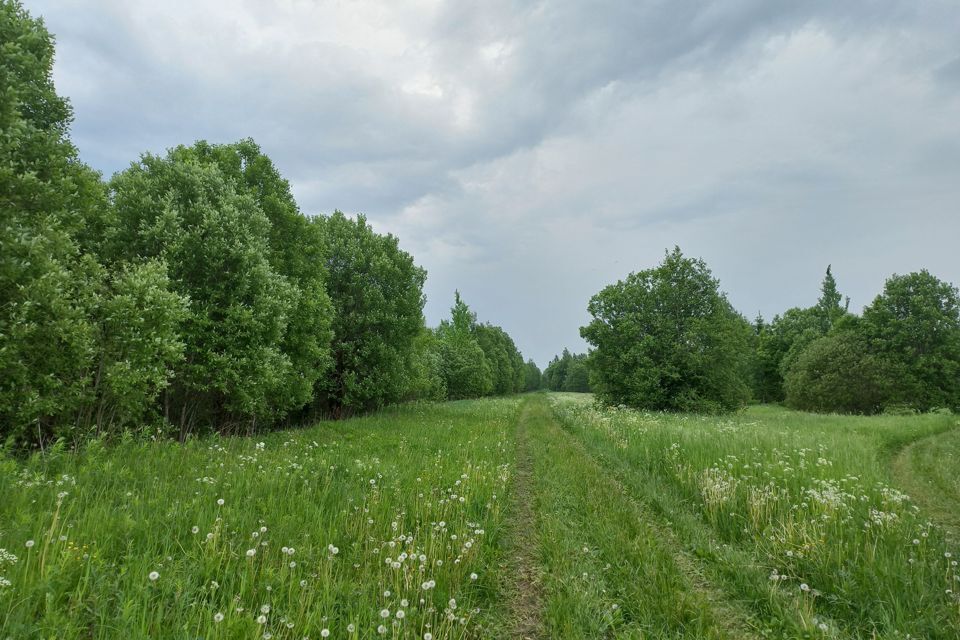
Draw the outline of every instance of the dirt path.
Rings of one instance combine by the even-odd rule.
[[[543,606],[542,590],[538,569],[537,553],[539,548],[533,480],[533,461],[526,424],[529,412],[529,403],[525,403],[518,420],[516,435],[516,466],[509,521],[510,525],[508,535],[510,555],[505,568],[510,581],[508,589],[510,618],[509,637],[526,640],[537,640],[544,637],[542,616]]]

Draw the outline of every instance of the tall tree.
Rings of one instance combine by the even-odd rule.
[[[524,384],[523,391],[528,392],[540,390],[542,387],[542,372],[532,359],[526,362],[524,369]]]
[[[927,270],[903,275],[894,275],[886,281],[883,292],[863,311],[862,332],[872,353],[884,360],[896,384],[887,403],[907,405],[920,410],[943,408],[960,409],[960,296],[956,287],[937,278]]]
[[[0,436],[23,443],[47,440],[74,423],[75,414],[80,411],[96,354],[96,328],[90,317],[100,270],[92,256],[83,256],[75,236],[106,204],[104,191],[98,175],[80,162],[67,134],[73,116],[68,102],[56,94],[52,80],[53,40],[41,21],[30,17],[19,2],[0,1],[0,236]]]
[[[490,363],[475,334],[477,326],[476,316],[462,299],[460,293],[456,291],[450,321],[442,321],[437,330],[444,378],[449,398],[456,399],[478,397],[491,393],[494,388],[494,373]]]
[[[254,428],[259,420],[272,420],[291,408],[285,384],[292,376],[292,364],[282,347],[296,297],[292,284],[271,266],[268,241],[270,223],[254,197],[246,193],[215,164],[200,163],[191,149],[179,147],[164,157],[148,155],[110,181],[116,219],[111,243],[116,259],[134,260],[140,257],[165,258],[177,292],[190,299],[190,311],[183,325],[185,361],[177,367],[174,384],[165,392],[165,415],[185,435],[197,424]]]
[[[841,297],[830,266],[828,266],[821,287],[821,292],[816,304],[808,308],[792,308],[774,318],[770,324],[757,329],[754,359],[755,394],[762,401],[780,401],[785,399],[784,379],[792,366],[812,342],[827,335],[835,324],[848,315],[847,304],[841,305]]]
[[[580,333],[594,348],[590,357],[594,374],[595,390],[603,401],[656,410],[709,411],[729,410],[742,405],[749,397],[748,377],[750,325],[730,305],[703,260],[687,258],[675,247],[658,267],[629,275],[626,279],[604,289],[590,300],[588,309],[594,319]]]
[[[321,403],[335,415],[381,406],[403,398],[412,382],[416,342],[423,328],[424,284],[427,273],[415,264],[411,255],[401,250],[396,236],[376,234],[361,214],[352,220],[337,210],[332,216],[315,218],[326,239],[327,290],[334,308],[332,352],[333,358],[332,373],[321,388]]]
[[[215,165],[225,177],[236,185],[238,191],[250,197],[267,218],[268,260],[272,269],[287,280],[290,286],[291,303],[281,349],[291,364],[286,379],[278,382],[278,388],[289,397],[277,401],[284,407],[294,408],[306,405],[312,401],[316,386],[326,375],[332,363],[330,344],[332,337],[333,306],[326,290],[326,242],[321,225],[313,223],[301,213],[292,195],[288,181],[283,178],[272,162],[251,138],[233,144],[215,145],[202,141],[183,151],[185,157],[193,157],[197,162]]]

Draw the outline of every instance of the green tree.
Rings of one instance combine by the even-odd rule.
[[[237,427],[255,428],[258,421],[272,421],[290,409],[290,396],[285,386],[293,374],[291,360],[282,348],[296,296],[293,286],[271,266],[268,241],[270,222],[254,198],[242,189],[215,164],[198,162],[194,151],[180,146],[162,158],[149,154],[110,181],[115,220],[110,242],[113,263],[144,258],[165,258],[176,293],[190,298],[190,311],[181,326],[186,358],[175,370],[174,382],[164,391],[164,415],[186,436],[196,424],[215,425],[222,429]]]
[[[166,264],[158,259],[141,263],[126,265],[108,279],[96,308],[98,354],[92,375],[83,423],[100,431],[109,430],[116,425],[138,427],[154,406],[159,393],[167,387],[177,366],[182,362],[184,351],[179,329],[189,310],[189,300],[171,290]]]
[[[446,399],[448,395],[444,373],[440,339],[434,331],[424,327],[416,340],[413,352],[411,381],[404,399],[409,400],[419,400],[442,401]]]
[[[566,347],[559,356],[555,356],[550,362],[544,372],[544,386],[551,391],[563,391],[565,385],[567,373],[572,361],[572,355]]]
[[[731,307],[703,260],[686,258],[676,247],[658,267],[629,275],[626,279],[604,289],[590,300],[588,310],[594,319],[580,333],[594,348],[590,356],[595,391],[603,401],[656,410],[701,411],[729,410],[741,406],[750,398],[748,380],[750,324]]]
[[[332,216],[315,218],[326,240],[327,291],[334,308],[332,351],[333,359],[332,373],[321,387],[320,404],[337,416],[384,405],[402,399],[412,384],[415,347],[423,327],[424,285],[426,272],[415,264],[411,255],[401,250],[396,236],[376,234],[361,214],[352,220],[337,210]]]
[[[864,310],[862,318],[863,335],[871,352],[885,361],[891,377],[896,382],[887,403],[909,406],[919,410],[942,408],[960,409],[960,298],[956,287],[935,277],[926,270],[905,275],[894,275],[886,281],[883,292]]]
[[[777,315],[770,324],[758,329],[755,344],[754,368],[755,390],[758,399],[765,402],[785,400],[784,379],[792,366],[812,342],[828,334],[834,324],[847,316],[847,304],[841,306],[841,299],[831,267],[828,266],[821,287],[821,292],[816,305],[808,308],[791,308],[781,315]]]
[[[835,331],[810,343],[787,373],[785,380],[786,405],[806,411],[869,414],[880,412],[888,400],[892,382],[884,362],[869,351],[867,342],[856,328]]]
[[[333,307],[326,290],[326,242],[321,225],[313,223],[301,213],[292,195],[288,181],[283,178],[270,160],[253,140],[247,139],[233,144],[214,146],[202,140],[182,153],[197,162],[215,165],[225,177],[236,185],[238,192],[251,197],[269,221],[267,236],[269,250],[267,258],[272,269],[290,283],[291,303],[281,349],[290,362],[287,379],[278,381],[277,389],[286,397],[275,400],[279,406],[293,408],[306,406],[312,402],[316,386],[322,383],[332,363],[330,344],[332,337]]]
[[[449,399],[456,399],[478,397],[491,393],[494,388],[494,372],[475,334],[477,325],[476,316],[456,291],[450,321],[442,321],[437,330],[437,335],[439,340],[443,374]]]
[[[589,372],[588,359],[585,354],[576,354],[571,357],[563,384],[563,391],[572,392],[586,393],[591,391],[589,380]]]
[[[524,369],[524,384],[523,391],[528,392],[540,390],[542,387],[542,372],[532,359],[526,362]]]
[[[52,79],[53,41],[40,20],[32,19],[19,2],[0,1],[0,209],[3,213],[0,222],[0,436],[23,443],[47,440],[70,426],[81,409],[91,366],[96,357],[96,330],[90,316],[99,269],[94,258],[82,256],[75,236],[106,202],[100,176],[78,161],[76,152],[67,135],[72,116],[68,102],[56,94]]]
[[[490,366],[493,379],[492,394],[503,395],[519,392],[522,388],[524,380],[524,362],[520,353],[511,337],[500,327],[484,323],[474,325],[473,333],[484,352],[485,357]]]

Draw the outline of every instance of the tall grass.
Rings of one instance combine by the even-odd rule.
[[[942,533],[904,493],[890,484],[889,455],[899,444],[955,427],[956,417],[940,415],[867,418],[807,415],[770,407],[755,407],[728,418],[666,415],[595,407],[581,397],[555,397],[554,410],[567,429],[583,441],[594,454],[614,468],[689,541],[723,547],[703,554],[711,562],[725,562],[725,585],[731,597],[750,602],[771,633],[790,633],[784,625],[784,602],[798,602],[800,630],[823,637],[960,638],[960,571],[957,566],[958,552],[946,545]]]
[[[108,447],[94,443],[78,454],[55,449],[26,461],[0,460],[0,619],[0,637],[113,638],[378,638],[382,637],[455,638],[481,636],[495,598],[498,539],[512,468],[512,420],[518,404],[514,399],[407,407],[362,419],[323,424],[308,430],[267,434],[261,439],[207,439],[180,444],[168,442],[127,442]]]

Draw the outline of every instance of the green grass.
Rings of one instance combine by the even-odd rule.
[[[929,522],[928,515],[891,483],[890,453],[905,442],[953,429],[957,418],[940,415],[863,418],[801,414],[773,407],[755,407],[730,417],[673,416],[612,409],[596,409],[586,400],[567,396],[555,398],[555,411],[568,431],[674,531],[679,544],[700,559],[700,567],[731,600],[749,608],[760,625],[758,631],[777,637],[952,638],[960,637],[960,581],[955,559],[958,554],[943,539],[942,530]]]
[[[169,441],[94,442],[78,453],[51,449],[28,460],[0,459],[0,592],[0,638],[321,638],[325,628],[332,638],[704,638],[960,638],[960,581],[952,539],[960,506],[960,430],[953,415],[858,417],[816,416],[763,406],[720,418],[595,408],[589,395],[538,394],[515,398],[400,407],[368,417],[250,438],[209,438],[180,445]]]
[[[511,474],[512,422],[518,403],[515,399],[403,408],[371,417],[248,439],[206,439],[181,446],[171,442],[129,442],[105,449],[94,444],[78,455],[54,451],[23,464],[5,460],[0,469],[0,545],[19,558],[0,569],[13,586],[0,589],[0,638],[78,638],[319,638],[324,628],[334,637],[419,637],[454,638],[479,635],[496,596],[498,537]]]
[[[894,471],[897,482],[906,489],[918,504],[944,527],[951,541],[960,541],[960,428],[945,433],[920,439],[899,452],[894,461]]]

